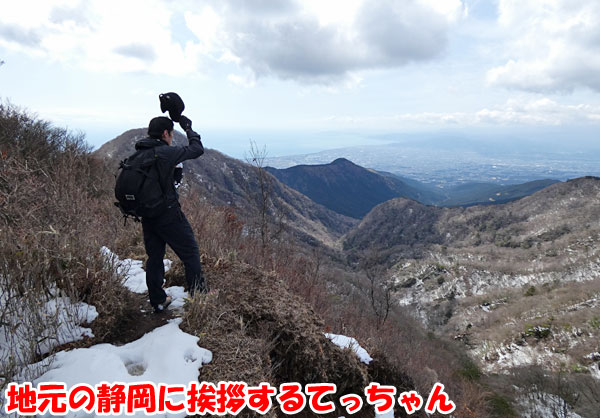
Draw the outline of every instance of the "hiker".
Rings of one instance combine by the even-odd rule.
[[[166,117],[155,117],[150,121],[148,129],[148,138],[139,141],[134,145],[137,151],[148,150],[156,156],[160,183],[166,202],[166,210],[156,217],[142,217],[143,234],[145,247],[148,257],[146,268],[146,281],[149,293],[150,302],[156,312],[161,312],[171,303],[171,299],[162,288],[164,280],[164,269],[163,258],[165,254],[165,244],[169,245],[184,264],[186,279],[191,296],[195,291],[206,292],[207,290],[203,275],[198,246],[191,226],[181,210],[175,185],[176,180],[181,181],[181,175],[177,167],[182,161],[196,158],[204,153],[200,135],[192,130],[192,121],[185,116],[181,115],[179,121],[181,128],[186,132],[189,142],[188,146],[172,146],[174,124],[172,120]]]

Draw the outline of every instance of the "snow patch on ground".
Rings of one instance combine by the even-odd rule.
[[[416,279],[415,284],[409,288],[403,289],[398,293],[397,298],[399,304],[404,306],[416,304],[421,305],[434,302],[438,300],[447,298],[450,294],[459,299],[467,296],[486,295],[492,290],[500,288],[520,288],[533,285],[538,286],[559,281],[563,283],[568,282],[583,282],[592,281],[600,278],[600,262],[589,262],[575,270],[564,272],[542,272],[527,274],[506,274],[484,270],[473,270],[462,275],[446,281],[436,289],[426,288],[425,281],[418,277],[426,272],[427,265],[413,272],[403,271],[407,268],[404,264],[401,270],[392,277],[399,283],[405,280],[404,276],[408,274]]]
[[[199,338],[185,333],[178,327],[182,320],[178,318],[148,333],[138,340],[122,346],[115,346],[111,344],[101,344],[86,348],[60,352],[52,356],[49,370],[35,380],[34,385],[43,382],[66,382],[67,388],[83,382],[93,386],[102,382],[117,382],[128,383],[141,381],[169,384],[186,384],[193,381],[198,381],[199,368],[212,360],[212,352],[197,346]],[[173,401],[182,402],[185,397],[172,396]],[[180,415],[155,415],[158,416],[185,416],[185,413]]]
[[[101,251],[110,261],[114,265],[117,272],[125,276],[124,285],[133,292],[138,293],[145,293],[148,291],[145,278],[146,273],[143,267],[143,262],[139,260],[128,259],[120,260],[118,256],[110,251],[107,247],[102,247]],[[172,297],[172,303],[167,309],[182,313],[186,299],[189,299],[189,294],[180,286],[174,286],[164,289],[168,296]],[[172,260],[164,259],[165,272],[169,270],[172,264]]]
[[[600,380],[600,363],[593,363],[593,364],[589,366],[590,375],[595,379],[598,380]]]
[[[365,349],[361,347],[357,341],[354,338],[335,334],[325,333],[325,336],[331,340],[334,344],[342,348],[350,347],[357,355],[363,363],[368,364],[373,360]]]
[[[531,346],[521,346],[514,343],[507,345],[502,344],[498,347],[492,347],[484,343],[481,347],[473,351],[475,356],[481,359],[485,371],[489,373],[499,373],[506,372],[512,368],[531,365],[538,365],[547,366],[565,364],[569,364],[569,356],[562,354],[553,352],[547,347],[540,348]]]
[[[111,251],[106,247],[102,247],[101,251],[110,262],[114,265],[117,272],[126,276],[124,284],[130,291],[137,293],[144,293],[148,290],[146,285],[145,274],[146,274],[143,268],[143,261],[130,259],[120,260],[118,256]],[[172,260],[164,259],[165,272],[169,270],[172,264]]]
[[[583,418],[571,410],[573,409],[561,398],[555,395],[542,392],[538,392],[517,398],[520,409],[521,417],[526,418],[553,418],[557,417],[566,418]]]
[[[57,318],[58,328],[55,335],[47,335],[47,339],[43,340],[39,345],[40,354],[47,354],[54,348],[63,344],[80,340],[86,337],[94,338],[94,336],[90,328],[81,327],[80,324],[90,323],[96,319],[98,315],[97,311],[95,307],[82,302],[72,303],[69,297],[61,297],[48,301],[45,305],[45,310],[48,315],[53,318]]]
[[[183,287],[179,286],[173,286],[165,289],[165,293],[172,298],[172,302],[167,309],[174,310],[178,312],[183,312],[183,308],[187,298],[189,300],[189,294],[185,291]]]
[[[92,347],[59,352],[54,357],[51,369],[35,380],[35,383],[54,381],[64,382],[69,386],[81,383],[93,385],[102,381],[112,382],[116,381],[127,382],[151,381],[156,383],[177,384],[198,380],[198,368],[212,360],[212,352],[197,346],[198,337],[184,333],[178,326],[182,319],[178,318],[161,327],[155,329],[136,341],[120,346],[109,344],[99,344]]]
[[[45,328],[37,331],[26,322],[15,316],[10,318],[3,318],[3,324],[0,328],[0,358],[1,362],[10,361],[11,356],[14,359],[24,359],[29,351],[31,341],[38,341],[35,345],[35,353],[40,354],[46,354],[56,347],[71,342],[78,341],[86,337],[94,337],[90,328],[83,327],[80,325],[92,322],[98,315],[96,308],[83,302],[73,303],[69,297],[57,297],[46,302],[41,310],[44,319]],[[21,317],[35,317],[26,313],[20,312]]]

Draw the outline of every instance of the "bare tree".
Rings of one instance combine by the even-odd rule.
[[[305,273],[303,287],[304,285],[306,295],[308,300],[312,300],[317,289],[321,281],[321,271],[323,259],[323,253],[318,249],[314,248],[312,251],[312,256],[306,263],[307,267],[307,271]]]
[[[549,371],[538,365],[514,370],[513,383],[520,388],[520,394],[522,398],[533,401],[530,413],[550,413],[556,417],[566,417],[573,416],[572,411],[577,406],[580,416],[595,416],[600,406],[600,384],[590,375],[575,373],[569,373],[563,369],[556,371]]]
[[[259,216],[259,227],[261,242],[263,249],[267,247],[269,236],[269,228],[268,217],[271,204],[272,180],[265,169],[265,161],[267,154],[265,145],[261,150],[253,140],[250,141],[250,150],[246,160],[253,168],[258,184],[258,190],[254,192],[249,193],[258,206]]]
[[[260,236],[262,259],[266,259],[267,252],[270,242],[275,238],[280,235],[283,230],[283,211],[278,210],[274,200],[273,186],[274,180],[273,176],[265,170],[265,162],[267,154],[266,147],[259,148],[255,142],[251,140],[249,153],[246,157],[246,161],[252,168],[254,179],[249,179],[245,186],[245,191],[250,201],[255,203],[258,211],[258,229]]]
[[[384,325],[389,315],[392,305],[391,301],[393,288],[391,283],[386,276],[385,267],[379,262],[375,253],[372,251],[361,261],[361,269],[365,272],[368,282],[365,292],[370,300],[372,310],[376,318],[377,325],[377,329]]]

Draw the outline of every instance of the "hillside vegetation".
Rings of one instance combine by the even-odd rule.
[[[100,314],[97,322],[99,339],[109,335],[128,314],[127,291],[121,284],[121,279],[101,255],[100,246],[118,233],[121,222],[112,209],[111,182],[102,163],[90,155],[90,150],[83,138],[39,120],[14,107],[0,104],[0,261],[0,323],[9,325],[13,331],[3,339],[12,354],[1,359],[0,386],[40,355],[37,344],[56,335],[59,325],[59,317],[48,317],[41,307],[54,297],[65,296],[94,305]]]
[[[364,218],[357,228],[347,234],[343,245],[351,262],[357,265],[368,263],[380,265],[382,279],[396,302],[411,309],[422,323],[439,334],[462,342],[482,369],[488,373],[507,373],[515,376],[511,382],[521,387],[549,387],[548,391],[566,399],[568,393],[577,393],[577,399],[570,397],[570,402],[581,416],[589,416],[600,407],[600,358],[598,354],[600,302],[600,178],[586,177],[555,184],[520,200],[501,205],[450,209],[425,206],[407,199],[396,199],[379,205]],[[532,374],[538,377],[537,384],[524,377]],[[533,366],[541,370],[528,370]]]
[[[368,380],[396,386],[400,390],[416,389],[425,396],[437,380],[443,382],[457,406],[457,417],[500,416],[487,387],[482,386],[470,372],[473,364],[456,344],[431,335],[396,306],[386,305],[383,290],[362,273],[344,268],[334,246],[329,246],[350,223],[322,212],[298,211],[299,220],[284,221],[287,213],[273,209],[302,197],[274,199],[267,195],[268,208],[260,206],[266,202],[251,193],[240,204],[224,205],[211,199],[213,195],[233,194],[247,174],[247,185],[260,184],[261,171],[238,162],[240,178],[233,169],[234,182],[226,192],[197,186],[198,177],[190,174],[180,190],[183,207],[197,235],[208,281],[214,293],[193,298],[186,308],[183,327],[200,338],[199,344],[213,351],[213,363],[201,369],[200,379],[217,381],[223,379],[257,381],[267,380],[274,385],[288,381],[306,383],[324,380],[337,383],[340,392],[359,391]],[[33,330],[57,325],[37,307],[59,294],[96,306],[100,316],[91,324],[95,337],[58,347],[53,351],[107,342],[123,344],[136,337],[157,318],[140,313],[141,300],[122,286],[122,278],[99,251],[105,245],[122,257],[145,258],[140,226],[132,222],[125,224],[113,204],[114,162],[91,153],[83,138],[43,122],[12,106],[2,105],[0,112],[1,267],[0,275],[3,304],[0,313],[3,323],[14,319],[17,308]],[[2,387],[26,365],[42,356],[36,348],[42,335],[34,332],[26,342],[21,358],[2,359]],[[340,349],[323,336],[324,331],[356,337],[375,359],[368,366],[359,362],[351,351]],[[177,261],[167,276],[169,284],[184,282],[182,267]],[[288,190],[275,182],[271,190]],[[405,416],[397,408],[395,416]]]

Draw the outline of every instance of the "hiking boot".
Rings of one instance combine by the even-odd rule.
[[[157,313],[163,312],[171,303],[172,302],[172,298],[169,296],[167,296],[164,302],[155,306],[154,307],[154,312]]]

